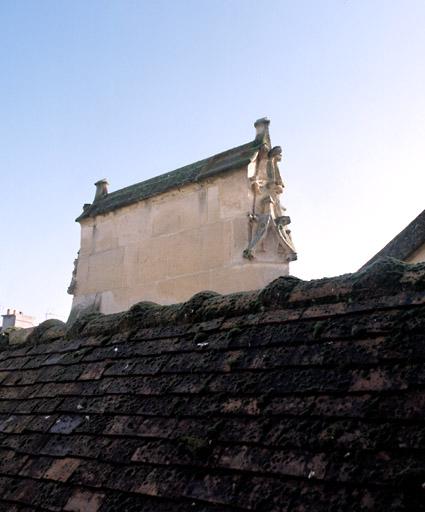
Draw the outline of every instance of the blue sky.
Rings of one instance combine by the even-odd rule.
[[[356,270],[425,208],[424,194],[425,184],[425,2],[421,0],[262,0],[89,1],[7,0],[0,3],[0,166],[2,237],[0,256],[0,307],[13,306],[44,320],[46,312],[66,318],[71,302],[66,292],[79,242],[79,226],[74,221],[84,203],[93,200],[95,180],[108,176],[112,191],[253,139],[253,121],[267,114],[271,119],[272,143],[282,145],[285,155],[280,169],[287,185],[283,201],[292,219],[292,231],[300,260],[292,265],[292,274],[305,278],[322,277]]]

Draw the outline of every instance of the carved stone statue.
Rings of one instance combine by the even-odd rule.
[[[285,257],[286,261],[292,261],[297,259],[296,251],[290,235],[290,231],[287,227],[290,222],[290,217],[284,214],[285,209],[280,203],[280,196],[283,191],[284,186],[279,169],[278,164],[282,159],[282,150],[280,146],[276,146],[271,149],[268,143],[270,138],[266,137],[260,152],[257,167],[255,174],[251,179],[251,184],[254,196],[252,212],[248,215],[252,228],[252,235],[247,248],[243,252],[244,258],[253,259],[255,256],[255,251],[271,230],[275,233],[278,243],[278,249]]]

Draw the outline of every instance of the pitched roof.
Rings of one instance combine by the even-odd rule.
[[[380,258],[385,257],[392,257],[401,260],[405,260],[422,245],[425,244],[425,209],[405,228],[396,236],[382,249],[365,264],[365,266],[376,261]]]
[[[261,291],[224,296],[202,292],[183,304],[165,307],[142,302],[123,314],[86,316],[69,329],[66,336],[42,343],[52,325],[38,327],[27,345],[0,350],[0,510],[32,509],[99,512],[132,511],[171,512],[194,511],[382,511],[421,510],[424,502],[425,462],[425,387],[425,264],[408,265],[385,259],[356,274],[308,282],[289,277],[278,279]]]
[[[103,197],[94,201],[91,205],[86,208],[76,221],[106,213],[165,192],[171,189],[181,187],[233,169],[237,169],[249,164],[252,158],[264,141],[257,139],[250,142],[172,171],[110,193]]]

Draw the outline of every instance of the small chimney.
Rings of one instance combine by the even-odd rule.
[[[266,117],[258,119],[254,124],[255,129],[256,127],[256,136],[255,140],[258,142],[269,142],[270,139],[269,134],[269,128],[270,120]]]
[[[106,178],[100,180],[95,183],[96,189],[96,191],[94,201],[101,199],[107,195],[108,193],[108,186],[109,184]]]

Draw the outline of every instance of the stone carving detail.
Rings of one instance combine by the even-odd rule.
[[[68,294],[73,295],[75,294],[77,286],[77,279],[76,279],[78,263],[79,255],[79,251],[78,251],[76,260],[74,259],[72,275],[71,281],[67,291]]]
[[[250,179],[254,197],[252,212],[248,214],[252,234],[248,245],[242,254],[246,258],[251,259],[255,258],[255,252],[262,240],[264,240],[269,231],[273,231],[277,237],[279,253],[283,254],[288,262],[297,259],[296,251],[291,238],[290,231],[287,226],[291,223],[290,217],[285,214],[285,209],[280,203],[280,199],[284,186],[279,169],[278,164],[282,159],[282,149],[278,145],[270,149],[270,140],[268,132],[268,119],[263,119],[256,122],[257,136],[259,131],[257,124],[263,124],[261,134],[263,138],[263,144],[258,154],[255,174]]]

